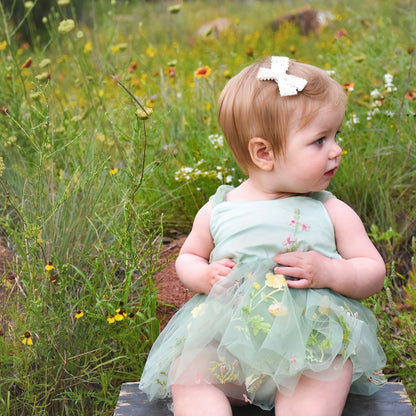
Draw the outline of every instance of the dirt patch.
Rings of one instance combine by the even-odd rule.
[[[161,328],[165,327],[168,322],[175,312],[189,300],[194,295],[185,288],[177,276],[175,269],[175,260],[186,238],[186,235],[182,235],[163,245],[159,257],[159,263],[161,270],[153,275],[155,285],[158,289],[158,299],[161,304],[158,308],[157,313],[157,317],[161,323]]]

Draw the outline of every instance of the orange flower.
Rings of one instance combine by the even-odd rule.
[[[345,83],[344,85],[344,89],[348,92],[350,92],[354,90],[354,87],[355,83],[353,82],[348,82],[350,83]]]
[[[29,57],[22,66],[22,69],[27,68],[29,68],[31,65],[33,60],[32,57]]]
[[[335,37],[338,39],[343,38],[341,37],[347,36],[347,32],[345,28],[343,28],[339,30],[335,33]]]
[[[416,88],[413,89],[409,91],[405,94],[405,98],[408,100],[411,100],[416,99]]]
[[[211,72],[211,68],[207,66],[205,66],[197,69],[194,73],[195,77],[198,78],[203,78],[208,76]]]
[[[134,71],[136,68],[137,70],[138,64],[138,62],[137,61],[133,61],[128,68],[128,72],[130,73]]]

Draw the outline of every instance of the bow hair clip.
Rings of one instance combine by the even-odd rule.
[[[261,67],[256,77],[260,80],[274,80],[278,84],[279,90],[281,96],[288,96],[297,95],[298,91],[302,91],[307,84],[307,80],[296,76],[287,74],[287,71],[289,67],[289,58],[285,57],[273,56],[271,59],[271,68]]]

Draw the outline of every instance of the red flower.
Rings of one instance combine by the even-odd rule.
[[[31,65],[33,60],[32,57],[29,57],[22,66],[22,69],[27,68],[29,68]]]
[[[211,72],[211,68],[207,66],[205,66],[197,69],[194,73],[195,77],[198,78],[203,78],[208,76]]]
[[[134,71],[136,68],[137,70],[138,64],[138,62],[137,61],[133,61],[128,68],[128,72],[130,73]]]

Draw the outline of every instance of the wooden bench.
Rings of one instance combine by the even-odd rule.
[[[411,403],[402,384],[395,382],[384,385],[382,389],[372,396],[368,397],[367,396],[349,395],[342,416],[414,416],[414,411]],[[173,414],[169,409],[169,400],[160,400],[149,402],[145,394],[139,390],[137,381],[132,383],[123,383],[114,416],[168,416]],[[263,411],[257,407],[253,406],[246,406],[233,409],[233,416],[274,416],[274,411]]]

